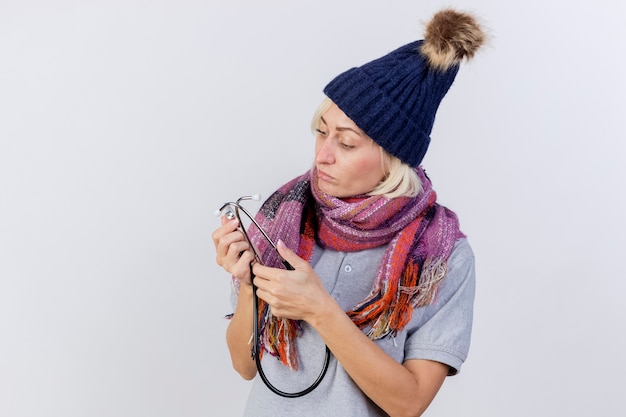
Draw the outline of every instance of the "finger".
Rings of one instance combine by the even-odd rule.
[[[238,260],[242,256],[244,251],[248,253],[250,248],[248,244],[245,240],[238,240],[231,243],[228,247],[226,256],[234,260]]]
[[[213,240],[216,246],[218,242],[221,238],[229,233],[231,233],[236,230],[239,225],[237,218],[232,220],[224,222],[225,217],[223,215],[222,220],[222,226],[214,231],[212,235]]]
[[[224,215],[223,214],[220,218],[222,226],[223,225],[231,221],[239,222],[237,221],[239,220],[235,217],[236,218],[229,218],[228,216]]]
[[[216,244],[219,249],[223,249],[226,252],[233,243],[240,242],[245,242],[246,246],[245,249],[249,248],[248,247],[248,243],[243,234],[240,230],[236,229],[226,234],[221,236]]]
[[[302,268],[306,265],[308,265],[308,263],[300,257],[294,252],[286,246],[284,242],[279,238],[277,245],[278,252],[281,256],[285,260],[292,266],[298,270],[298,267]]]
[[[216,245],[216,260],[219,265],[225,267],[232,267],[238,260],[242,252],[247,250],[250,248],[248,243],[239,231],[234,231],[220,238]]]
[[[271,305],[275,303],[276,299],[269,290],[271,286],[269,281],[255,274],[253,282],[257,289],[256,294],[259,298]]]
[[[260,280],[266,281],[270,279],[273,272],[274,268],[268,267],[263,265],[259,263],[254,263],[252,266],[252,271],[255,276]],[[260,287],[263,287],[263,283],[261,283]]]
[[[254,255],[249,251],[243,251],[236,262],[230,270],[231,274],[237,277],[246,283],[250,283],[250,265],[254,260]]]

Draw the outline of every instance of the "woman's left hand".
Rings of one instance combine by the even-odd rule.
[[[287,270],[280,268],[272,268],[255,263],[253,270],[255,276],[254,283],[257,287],[257,296],[269,304],[272,314],[277,317],[298,320],[310,321],[315,313],[319,313],[324,303],[332,299],[324,287],[320,279],[308,262],[301,258],[287,247],[282,241],[278,241],[277,246],[279,254],[296,269],[294,270]]]

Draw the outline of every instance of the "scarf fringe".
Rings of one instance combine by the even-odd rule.
[[[400,289],[404,292],[418,294],[413,300],[413,306],[416,307],[432,304],[436,299],[437,291],[441,282],[447,274],[448,269],[447,260],[439,258],[438,259],[428,258],[425,262],[421,274],[420,282],[419,286]]]
[[[359,328],[364,329],[371,324],[371,328],[367,332],[367,336],[373,340],[377,340],[390,335],[395,336],[397,331],[405,327],[411,319],[414,308],[430,304],[435,300],[439,285],[446,275],[447,271],[447,263],[445,259],[438,259],[428,258],[419,272],[419,265],[410,262],[403,273],[399,285],[389,282],[390,288],[383,287],[371,300],[360,307],[348,313],[350,317]],[[371,317],[376,317],[372,324]]]
[[[287,367],[297,372],[299,365],[296,349],[296,338],[302,333],[302,328],[299,321],[280,318],[273,316],[269,307],[263,300],[259,300],[259,307],[260,311],[259,318],[259,322],[260,344],[262,348],[259,352],[261,359],[264,351],[276,358]]]

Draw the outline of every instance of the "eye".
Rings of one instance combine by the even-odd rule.
[[[316,129],[316,132],[321,135],[324,136],[328,133],[319,129]]]
[[[355,146],[347,144],[348,143],[343,142],[339,142],[340,146],[345,149],[349,150],[355,148]]]

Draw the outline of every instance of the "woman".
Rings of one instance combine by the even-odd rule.
[[[316,135],[314,167],[281,187],[262,206],[256,218],[277,244],[278,254],[253,227],[249,232],[263,262],[257,262],[236,220],[222,219],[222,226],[213,233],[217,263],[233,276],[236,307],[227,331],[227,342],[234,368],[246,379],[253,379],[258,372],[249,350],[253,324],[253,282],[260,302],[258,321],[264,373],[278,389],[293,393],[308,387],[321,371],[326,345],[332,354],[328,370],[319,386],[306,395],[295,399],[275,395],[257,378],[252,388],[246,410],[249,416],[337,415],[346,416],[420,416],[435,397],[446,376],[457,374],[468,353],[474,293],[474,258],[466,237],[461,233],[455,213],[436,203],[436,194],[420,165],[429,143],[436,110],[453,81],[463,58],[471,58],[484,41],[484,33],[471,15],[443,9],[427,24],[424,40],[410,43],[376,60],[340,74],[323,89],[328,98],[317,111],[311,124]],[[281,257],[295,268],[290,271],[281,266]]]

